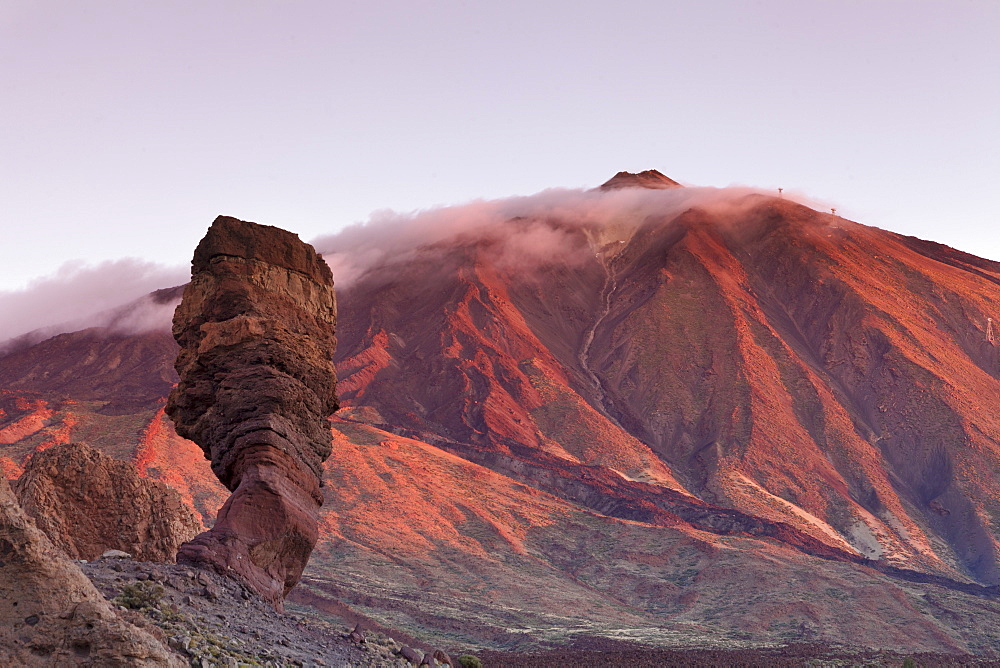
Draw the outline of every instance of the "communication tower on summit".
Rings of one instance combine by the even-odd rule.
[[[780,187],[778,188],[777,189],[779,194],[779,198],[783,198],[782,192],[783,194],[783,189],[784,188]]]

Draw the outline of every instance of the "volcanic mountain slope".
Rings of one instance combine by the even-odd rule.
[[[751,646],[757,643],[803,640],[909,651],[996,652],[1000,638],[1000,601],[988,591],[947,581],[913,582],[919,578],[890,577],[870,566],[816,557],[776,539],[700,529],[666,512],[648,521],[621,520],[544,492],[429,445],[349,420],[334,421],[334,445],[339,455],[327,462],[326,499],[322,515],[324,541],[315,553],[301,585],[290,600],[335,613],[346,602],[353,610],[444,645],[522,648],[561,644],[592,635],[656,645],[696,645]]]
[[[998,351],[988,339],[987,321],[1000,305],[1000,265],[827,215],[788,201],[753,195],[664,217],[653,215],[620,227],[577,225],[565,220],[508,221],[506,234],[517,235],[517,227],[543,224],[565,235],[565,254],[512,268],[490,261],[505,237],[480,237],[423,249],[403,265],[378,267],[342,292],[342,396],[347,406],[375,409],[380,421],[558,495],[569,494],[537,479],[534,467],[543,461],[564,472],[584,464],[618,493],[639,503],[674,488],[702,501],[794,527],[798,532],[843,552],[988,584],[1000,582],[996,549],[1000,421],[992,409],[1000,398]]]
[[[813,639],[914,650],[996,651],[999,634],[990,585],[997,584],[998,452],[998,357],[989,322],[1000,302],[1000,264],[816,212],[790,201],[754,194],[667,187],[648,190],[633,179],[623,186],[526,200],[500,216],[378,254],[339,286],[338,369],[343,408],[333,422],[334,456],[327,462],[320,544],[293,600],[325,611],[350,607],[390,625],[457,643],[513,648],[584,633],[668,643]],[[135,336],[85,330],[0,356],[0,464],[14,478],[31,452],[70,438],[96,445],[177,487],[209,523],[223,496],[196,446],[175,436],[161,411],[174,350],[165,332]],[[317,247],[336,253],[364,256],[346,234]]]

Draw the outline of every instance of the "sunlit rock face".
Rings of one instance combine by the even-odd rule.
[[[322,463],[332,452],[327,417],[337,409],[335,369],[332,360],[335,348],[336,301],[330,269],[312,247],[285,230],[219,216],[197,248],[193,258],[192,279],[174,316],[173,335],[181,347],[175,365],[181,380],[168,400],[167,411],[180,435],[200,444],[220,481],[234,493],[219,512],[215,527],[179,548],[177,561],[239,576],[279,609],[286,594],[298,581],[317,539],[317,514],[322,501],[320,481]]]
[[[579,198],[582,203],[504,221],[382,261],[340,292],[340,395],[345,406],[376,425],[392,425],[526,484],[630,521],[661,521],[647,503],[687,519],[705,512],[665,498],[669,488],[726,511],[697,525],[715,530],[732,522],[731,510],[757,518],[761,525],[740,524],[740,532],[782,533],[786,542],[804,546],[816,541],[841,554],[990,585],[1000,583],[1000,485],[1000,418],[1000,349],[992,332],[1000,309],[1000,264],[818,212],[786,199],[754,193],[687,201],[691,188],[643,188],[638,175],[621,174],[609,181],[627,185]],[[500,248],[530,249],[542,228],[561,243],[544,255],[521,253],[516,264]],[[637,214],[626,206],[655,202]]]

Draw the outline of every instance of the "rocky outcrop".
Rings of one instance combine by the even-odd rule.
[[[220,511],[214,528],[179,548],[177,562],[209,568],[223,574],[238,576],[280,610],[285,595],[298,581],[318,536],[317,518],[322,499],[320,488],[321,463],[330,455],[331,439],[327,419],[337,408],[334,364],[336,307],[331,270],[313,248],[285,230],[219,216],[196,249],[192,265],[192,279],[174,316],[173,335],[181,347],[175,366],[181,379],[166,406],[179,434],[201,445],[218,479],[234,493]]]
[[[186,664],[152,635],[119,617],[111,606],[75,564],[48,540],[19,506],[8,482],[0,477],[0,639],[0,665],[37,666],[182,666]]]
[[[202,528],[192,509],[184,503],[177,491],[160,482],[140,477],[132,463],[119,461],[89,446],[79,443],[58,445],[33,455],[14,487],[20,504],[52,542],[73,559],[93,560],[109,549],[122,550],[143,561],[173,562],[179,545],[195,536]]]

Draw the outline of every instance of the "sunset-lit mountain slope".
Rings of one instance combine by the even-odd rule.
[[[474,238],[423,249],[402,265],[378,267],[341,292],[341,394],[346,406],[373,408],[382,422],[541,488],[559,493],[517,462],[543,463],[563,472],[583,463],[628,498],[645,499],[667,486],[713,504],[789,525],[821,542],[859,556],[995,585],[1000,422],[992,408],[1000,398],[998,352],[987,336],[988,319],[1000,303],[1000,265],[823,214],[788,201],[752,195],[740,200],[690,209],[668,219],[652,216],[618,228],[581,225],[559,220],[507,222],[513,239],[520,228],[542,225],[560,233],[566,252],[518,264],[495,263],[497,238]]]
[[[342,604],[391,626],[459,643],[512,647],[588,634],[670,643],[815,640],[938,651],[997,649],[1000,627],[993,627],[1000,527],[1000,361],[991,321],[1000,305],[1000,265],[937,245],[853,223],[780,198],[747,192],[684,189],[657,173],[653,190],[618,174],[616,185],[587,193],[550,193],[497,206],[473,205],[383,236],[354,229],[316,243],[336,271],[339,306],[337,362],[342,409],[333,421],[334,454],[327,463],[320,541],[295,601],[332,611]],[[68,440],[86,441],[177,487],[209,523],[225,495],[196,446],[177,437],[162,411],[176,348],[165,331],[134,335],[92,328],[13,348],[0,358],[0,462],[7,477],[16,477],[33,450]]]
[[[327,462],[321,543],[293,600],[336,611],[338,603],[413,634],[428,635],[449,646],[476,644],[522,648],[596,635],[655,644],[741,644],[751,641],[811,640],[917,651],[979,651],[992,646],[988,637],[1000,631],[999,602],[936,584],[920,584],[858,564],[813,557],[778,540],[700,530],[675,517],[646,522],[618,519],[542,492],[425,443],[345,420],[334,420],[335,456]]]

